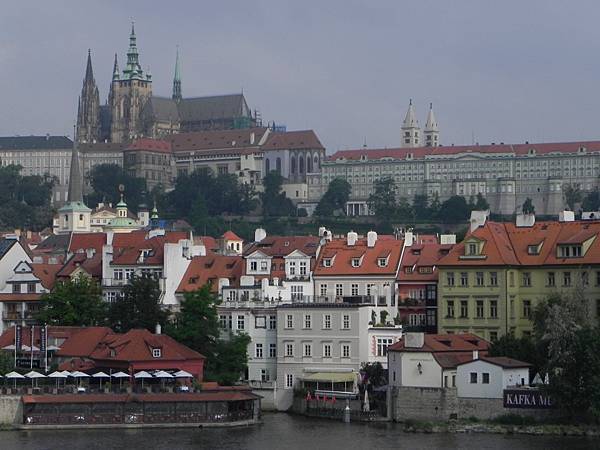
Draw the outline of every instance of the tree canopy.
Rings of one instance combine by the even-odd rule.
[[[585,211],[600,211],[600,192],[598,186],[584,197],[582,203],[581,208]]]
[[[368,203],[368,207],[375,215],[377,219],[385,223],[390,223],[396,215],[396,209],[397,205],[396,200],[396,186],[394,180],[390,176],[385,178],[379,179],[374,182],[374,192],[369,196]]]
[[[334,179],[329,183],[328,188],[316,207],[315,214],[317,216],[331,216],[338,212],[345,215],[346,213],[346,204],[349,198],[351,191],[351,186],[347,180],[338,177]]]
[[[52,325],[75,326],[97,326],[106,324],[107,305],[102,296],[101,288],[96,281],[81,274],[75,278],[57,282],[52,291],[41,296],[41,309],[37,317],[40,322]]]
[[[522,213],[525,214],[535,214],[535,208],[533,204],[532,199],[528,197],[524,202],[522,206]]]
[[[471,209],[463,196],[452,196],[441,204],[439,212],[439,219],[444,223],[458,223],[466,221],[469,217]]]
[[[130,175],[121,166],[114,164],[101,164],[93,167],[90,172],[89,179],[93,192],[87,196],[87,205],[94,206],[100,202],[105,202],[115,204],[120,201],[120,195],[119,186],[123,185],[125,199],[130,209],[137,211],[138,206],[143,203],[147,203],[146,192],[146,182],[144,178],[138,178]]]
[[[577,203],[581,202],[582,198],[582,193],[579,184],[567,184],[563,185],[563,191],[565,202],[571,211],[574,211],[575,207]]]
[[[263,213],[264,217],[275,216],[290,216],[296,214],[296,208],[291,200],[286,196],[285,192],[282,192],[283,178],[277,171],[271,171],[263,178],[263,186],[264,190],[260,197],[261,197]]]
[[[110,304],[108,316],[111,327],[118,332],[126,332],[132,329],[144,328],[154,333],[157,323],[164,327],[166,325],[169,313],[162,307],[160,300],[161,292],[157,280],[152,277],[144,276],[142,277],[135,277],[127,284],[122,288],[122,295]]]

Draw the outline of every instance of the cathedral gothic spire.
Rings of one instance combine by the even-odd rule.
[[[81,94],[79,99],[77,120],[76,139],[79,142],[93,142],[99,139],[100,129],[100,105],[98,88],[94,79],[91,56],[91,50],[88,49],[86,68]]]
[[[173,82],[172,99],[176,101],[180,101],[182,99],[181,82],[180,66],[179,53],[178,47],[176,53],[176,58],[174,76]]]

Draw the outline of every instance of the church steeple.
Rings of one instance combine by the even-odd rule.
[[[179,50],[177,46],[175,67],[173,83],[172,96],[173,100],[178,101],[182,100],[181,83],[180,65],[179,54]]]
[[[77,126],[75,140],[79,142],[92,142],[99,139],[100,129],[100,105],[98,89],[94,79],[91,56],[91,50],[88,49],[86,68],[82,89],[79,99],[77,121]]]
[[[115,53],[113,70],[112,79],[113,81],[117,81],[121,78],[120,77],[118,62],[118,58],[117,53]]]
[[[58,210],[58,233],[62,234],[74,232],[90,232],[91,226],[90,217],[91,219],[91,210],[83,203],[83,181],[81,175],[81,171],[77,141],[75,140],[73,146],[68,187],[68,192],[67,203]]]
[[[432,103],[430,103],[430,107],[425,126],[424,131],[425,146],[432,147],[439,146],[439,131],[438,124],[433,111]]]
[[[123,71],[125,78],[130,79],[143,79],[143,71],[139,62],[139,55],[137,47],[137,40],[135,32],[134,24],[132,21],[132,26],[130,35],[129,40],[129,48],[127,54],[127,63],[126,67]]]
[[[401,126],[402,134],[402,147],[416,147],[420,146],[420,138],[421,132],[413,104],[412,99],[409,101],[409,105],[402,127]]]
[[[76,141],[73,146],[69,178],[68,191],[68,195],[67,200],[69,203],[78,202],[83,203],[83,184],[81,174],[81,170],[79,156],[78,146]]]

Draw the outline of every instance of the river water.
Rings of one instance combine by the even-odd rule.
[[[46,431],[10,431],[0,432],[0,449],[64,450],[159,449],[213,449],[268,450],[273,449],[296,450],[341,449],[349,450],[386,449],[491,449],[572,450],[598,448],[600,443],[597,439],[572,437],[480,434],[432,434],[404,433],[399,425],[386,423],[380,424],[346,424],[336,421],[312,419],[284,414],[270,413],[263,416],[264,424],[242,428],[200,429],[74,430]]]

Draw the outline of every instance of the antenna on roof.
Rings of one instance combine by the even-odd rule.
[[[364,139],[363,148],[367,148],[367,139],[365,135]]]

